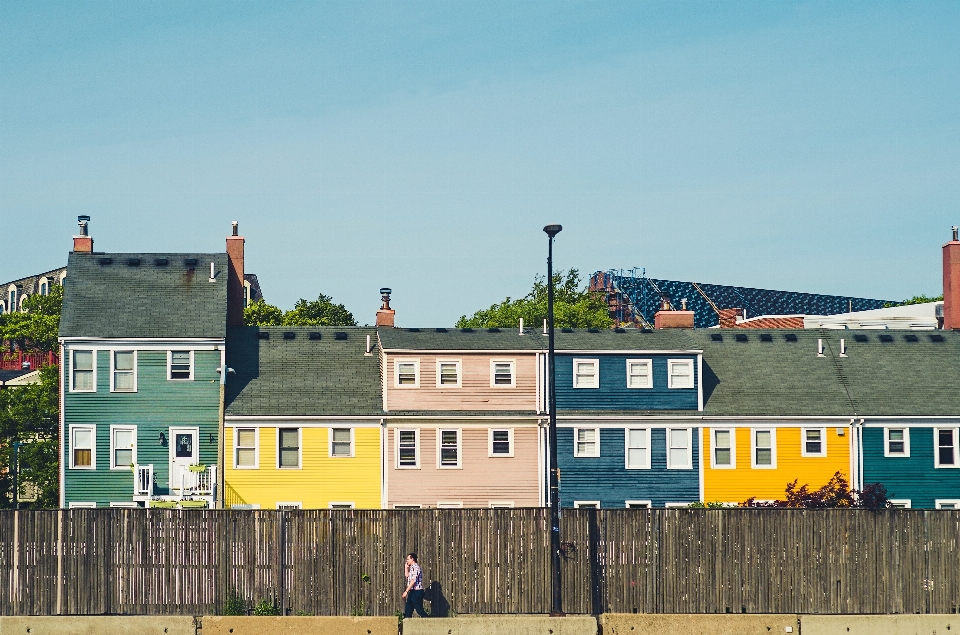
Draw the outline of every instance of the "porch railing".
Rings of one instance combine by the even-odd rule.
[[[31,353],[29,352],[18,351],[16,352],[6,352],[0,353],[0,370],[34,370],[59,364],[58,356],[51,351],[46,353],[40,352]]]
[[[154,467],[152,463],[147,465],[134,465],[134,500],[140,499],[147,500],[153,496]]]

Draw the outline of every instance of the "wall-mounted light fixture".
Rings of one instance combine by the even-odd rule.
[[[166,446],[167,444],[167,439],[163,431],[162,433],[162,430],[159,434],[159,441],[161,446]]]

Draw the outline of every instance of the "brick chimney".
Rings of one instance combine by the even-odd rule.
[[[73,251],[79,253],[93,253],[93,239],[88,234],[88,224],[91,218],[87,215],[82,215],[78,217],[78,223],[80,227],[80,235],[73,237],[74,243]]]
[[[226,251],[228,259],[227,292],[227,326],[243,326],[244,298],[244,247],[245,239],[238,235],[238,221],[232,221],[232,235],[226,238]]]
[[[738,308],[719,309],[719,326],[722,328],[735,328],[737,324],[737,320],[742,317],[743,309]]]
[[[960,329],[960,239],[958,239],[958,226],[953,226],[952,231],[952,240],[943,246],[943,293],[944,297],[943,306],[943,329]]]
[[[382,307],[377,311],[376,318],[376,326],[391,327],[395,327],[395,310],[391,309],[389,304],[392,291],[390,288],[381,288],[380,291],[382,298]]]

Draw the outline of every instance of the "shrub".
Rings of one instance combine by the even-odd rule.
[[[282,615],[280,608],[276,606],[273,602],[263,598],[254,608],[254,614],[258,616],[277,616]]]

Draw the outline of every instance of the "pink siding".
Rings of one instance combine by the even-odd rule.
[[[385,382],[387,397],[386,407],[389,411],[410,410],[493,410],[537,411],[536,355],[527,353],[481,354],[464,352],[447,355],[425,354],[387,354],[385,368]],[[419,387],[396,387],[395,360],[408,360],[419,359],[420,376]],[[441,388],[437,386],[437,360],[461,360],[461,387],[445,386]],[[515,386],[491,386],[491,360],[515,360]]]
[[[512,501],[515,507],[531,507],[539,505],[538,428],[527,423],[521,428],[514,422],[493,423],[491,427],[514,429],[514,457],[488,457],[488,426],[466,425],[462,422],[451,421],[420,428],[420,468],[397,468],[396,442],[398,429],[414,429],[399,423],[391,423],[388,430],[387,451],[387,507],[392,509],[395,505],[418,504],[424,507],[435,507],[439,501],[462,502],[464,507],[489,507],[491,501]],[[437,469],[437,437],[439,429],[461,429],[461,469]]]

